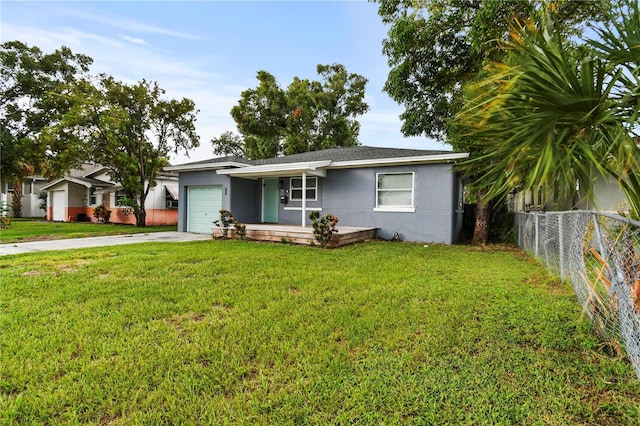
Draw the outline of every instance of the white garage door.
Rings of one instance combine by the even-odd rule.
[[[219,211],[222,207],[222,190],[221,186],[204,186],[200,187],[188,187],[187,224],[187,231],[195,233],[211,233],[214,226],[213,222],[219,218]]]
[[[66,217],[66,212],[65,191],[51,191],[52,212],[54,221],[65,221]]]

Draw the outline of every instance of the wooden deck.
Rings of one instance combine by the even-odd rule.
[[[318,244],[315,240],[313,233],[313,227],[310,225],[304,227],[293,225],[265,224],[246,224],[246,236],[248,240],[277,242],[281,242],[306,245]],[[328,247],[332,248],[372,239],[376,237],[376,228],[337,226],[337,233],[334,233]],[[234,229],[230,228],[230,236],[233,236]],[[219,234],[219,230],[214,230],[215,235]]]

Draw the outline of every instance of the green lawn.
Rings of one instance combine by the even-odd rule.
[[[266,424],[455,424],[636,425],[640,423],[640,384],[628,362],[600,346],[580,311],[571,289],[548,275],[543,268],[516,250],[374,242],[331,250],[291,245],[212,240],[190,243],[145,244],[0,257],[0,424]]]
[[[40,220],[24,219],[12,219],[11,226],[7,229],[0,230],[0,244],[42,240],[49,240],[67,238],[76,238],[96,236],[142,233],[166,231],[176,231],[178,227],[174,225],[166,226],[153,226],[140,228],[130,225],[102,224],[86,223],[52,222]]]

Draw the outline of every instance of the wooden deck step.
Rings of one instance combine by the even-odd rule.
[[[315,240],[312,228],[308,227],[303,228],[289,225],[246,224],[246,238],[250,240],[273,242],[279,242],[306,245],[318,244]],[[376,234],[376,228],[338,227],[338,232],[333,235],[328,247],[333,248],[368,240],[375,238]],[[234,229],[229,229],[229,237],[233,238]],[[217,230],[213,234],[220,234]]]

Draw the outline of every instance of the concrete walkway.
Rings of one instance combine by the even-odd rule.
[[[158,232],[134,234],[81,238],[17,243],[0,244],[0,256],[47,251],[108,246],[149,242],[179,242],[208,240],[213,237],[209,234],[199,234],[171,231],[173,232]]]

